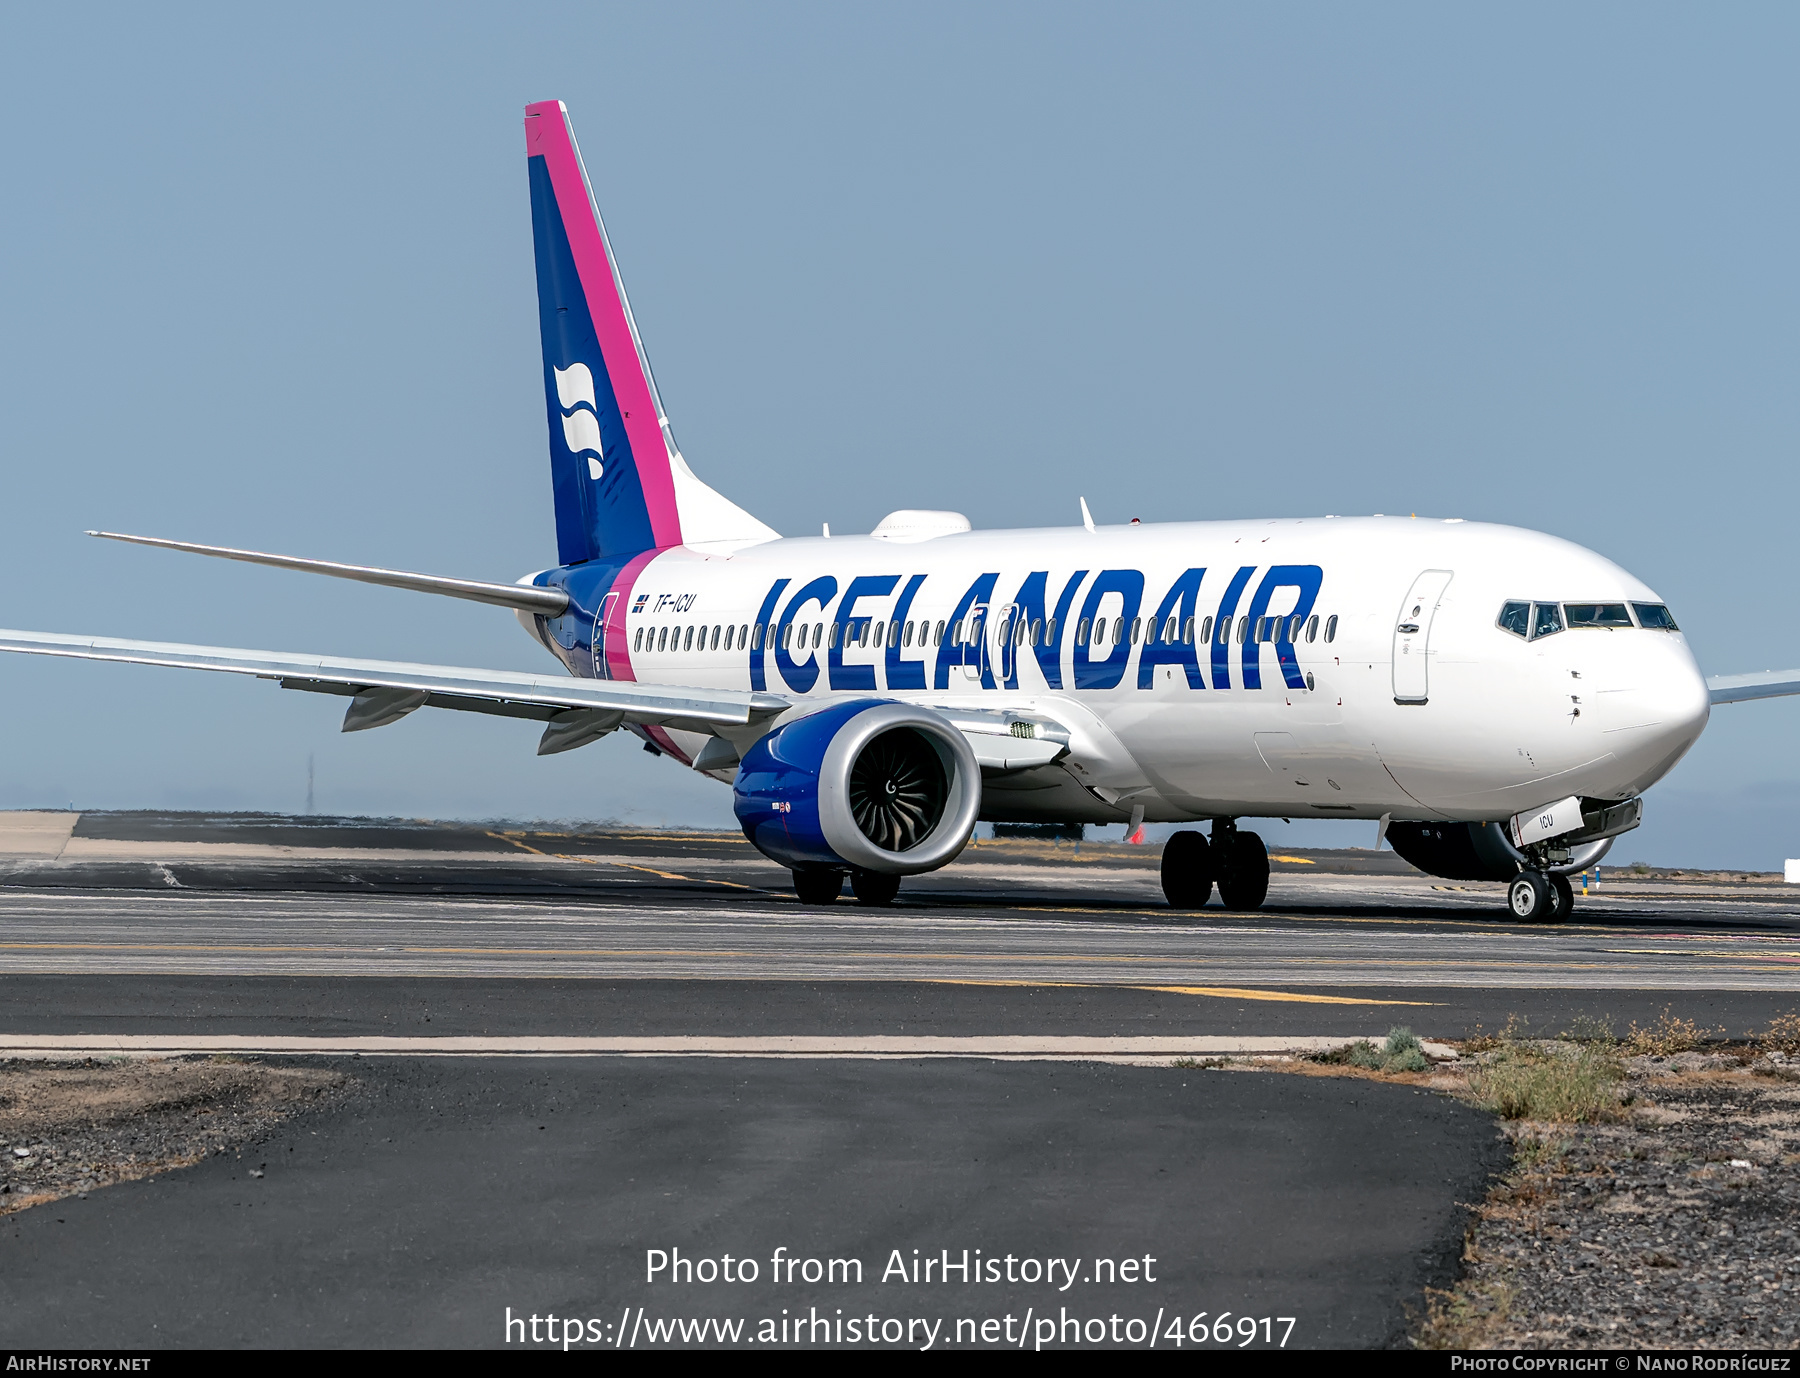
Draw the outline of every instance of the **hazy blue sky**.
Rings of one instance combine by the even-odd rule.
[[[1069,522],[1084,491],[1101,519],[1414,511],[1541,527],[1592,546],[1642,576],[1673,605],[1709,673],[1800,666],[1792,530],[1798,501],[1800,9],[1771,5],[1052,5],[14,6],[0,52],[0,392],[0,625],[543,669],[549,661],[503,611],[85,540],[90,525],[503,580],[554,561],[521,119],[527,101],[561,97],[572,111],[667,404],[696,471],[785,533],[864,530],[896,506],[960,508],[978,527]],[[377,732],[339,736],[342,702],[222,676],[10,658],[0,664],[0,806],[299,808],[314,752],[321,810],[730,824],[728,792],[617,740],[540,761],[532,725],[429,711]],[[1800,700],[1726,707],[1614,858],[1771,867],[1800,852]],[[1373,825],[1314,825],[1307,838],[1366,842]]]

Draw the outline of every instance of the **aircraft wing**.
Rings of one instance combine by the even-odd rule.
[[[1782,671],[1768,671],[1749,674],[1709,677],[1707,681],[1712,706],[1781,696],[1800,695],[1800,669]]]
[[[625,722],[658,725],[706,733],[780,714],[791,704],[777,695],[733,690],[692,688],[413,663],[334,658],[310,654],[139,641],[0,629],[0,651],[228,672],[276,680],[285,688],[355,697],[343,723],[346,732],[384,725],[425,706],[533,719],[549,722],[539,753],[548,754],[593,740]]]

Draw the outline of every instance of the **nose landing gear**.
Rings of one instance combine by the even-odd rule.
[[[1572,913],[1574,899],[1572,885],[1565,876],[1548,874],[1537,870],[1526,870],[1517,875],[1509,886],[1507,894],[1508,907],[1514,918],[1524,922],[1561,922]]]

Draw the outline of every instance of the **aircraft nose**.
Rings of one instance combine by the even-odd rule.
[[[1700,737],[1710,716],[1710,696],[1702,673],[1685,642],[1670,636],[1645,668],[1652,671],[1641,680],[1631,708],[1650,726],[1630,749],[1635,789],[1641,792],[1666,774]]]

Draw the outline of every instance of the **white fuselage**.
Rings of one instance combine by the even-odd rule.
[[[1571,795],[1626,799],[1660,779],[1701,734],[1709,694],[1683,634],[1640,627],[1573,627],[1529,640],[1498,625],[1506,601],[1659,603],[1649,587],[1600,555],[1550,535],[1490,524],[1410,518],[1309,518],[956,533],[924,539],[787,538],[744,547],[669,548],[638,569],[606,645],[611,676],[698,687],[767,690],[806,709],[830,698],[867,697],[1040,715],[1069,730],[1070,754],[1054,768],[988,775],[982,816],[996,820],[1117,822],[1141,807],[1147,821],[1256,816],[1497,820]],[[652,740],[691,759],[705,737],[651,728]],[[594,675],[593,663],[546,633],[542,639],[577,674]],[[844,606],[853,579],[893,586]],[[980,648],[951,647],[959,624],[965,641],[979,627]],[[790,606],[810,583],[824,595]]]

